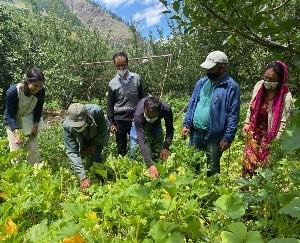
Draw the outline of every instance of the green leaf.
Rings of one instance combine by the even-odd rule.
[[[299,219],[300,219],[300,198],[298,197],[295,198],[287,205],[281,209],[280,210],[281,213],[291,215],[289,216],[295,217]]]
[[[242,199],[237,196],[233,195],[222,195],[221,197],[216,200],[213,204],[220,210],[225,214],[230,217],[234,219],[239,218],[245,214],[245,210],[241,200]]]
[[[47,237],[48,232],[47,223],[47,219],[44,219],[42,222],[36,225],[35,225],[28,230],[25,236],[25,239],[30,241],[33,242],[38,242],[45,238],[46,235]]]
[[[257,231],[251,231],[249,232],[248,232],[246,236],[245,243],[263,243],[263,240],[262,240],[259,232]]]
[[[224,232],[221,232],[220,236],[222,240],[222,243],[243,243],[243,240],[234,234],[230,232],[226,231],[222,231]]]
[[[172,6],[174,7],[172,8],[176,11],[174,12],[179,12],[180,7],[180,3],[177,1],[175,1]]]
[[[300,243],[300,240],[293,238],[286,238],[284,239],[277,238],[270,240],[269,243]]]
[[[167,7],[168,5],[167,0],[158,0]]]
[[[151,224],[151,229],[150,227],[149,235],[155,240],[165,240],[169,233],[177,227],[177,225],[173,223],[162,221],[153,221]]]
[[[228,226],[228,229],[232,232],[240,237],[240,238],[245,239],[247,232],[247,228],[243,223],[239,222],[235,223],[233,223]]]
[[[163,243],[184,243],[185,241],[183,237],[181,236],[179,232],[173,232],[170,237],[168,237],[165,241],[164,239]]]

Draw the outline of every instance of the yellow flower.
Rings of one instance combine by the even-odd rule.
[[[170,200],[171,198],[171,197],[168,191],[167,191],[163,189],[163,198],[167,200]]]
[[[91,211],[88,216],[89,218],[89,219],[93,220],[97,220],[97,216],[96,212]]]
[[[70,237],[66,238],[63,239],[63,243],[84,243],[88,242],[86,240],[82,238],[80,234],[77,234]]]
[[[162,220],[166,219],[166,216],[165,215],[161,215],[158,217]]]
[[[172,174],[170,174],[168,178],[169,181],[172,182],[176,182],[176,178],[177,180],[176,175]]]
[[[13,220],[9,218],[9,219],[6,220],[4,226],[4,232],[7,234],[5,235],[11,236],[17,232],[17,226],[13,221]]]

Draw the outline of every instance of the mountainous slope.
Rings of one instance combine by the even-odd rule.
[[[111,42],[110,44],[123,44],[121,43],[127,44],[130,38],[132,38],[132,34],[130,30],[128,25],[118,19],[114,16],[113,16],[108,12],[103,9],[98,5],[90,1],[84,0],[63,0],[64,2],[81,22],[81,23],[90,28],[99,31],[103,37]]]
[[[121,18],[105,10],[101,6],[94,2],[90,0],[0,0],[0,2],[11,4],[18,8],[25,8],[30,9],[35,12],[39,12],[45,15],[50,13],[58,16],[72,22],[83,25],[91,30],[95,30],[100,33],[100,36],[105,40],[112,46],[120,48],[126,46],[130,41],[133,35],[128,25],[123,22]]]

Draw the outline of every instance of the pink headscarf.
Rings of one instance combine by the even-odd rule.
[[[280,61],[276,61],[276,63],[280,64],[282,66],[283,70],[283,79],[279,81],[279,85],[274,96],[273,101],[272,109],[273,113],[273,119],[272,124],[267,136],[267,143],[271,143],[272,139],[276,136],[279,130],[280,126],[281,118],[283,109],[284,95],[289,92],[288,85],[287,87],[288,74],[287,65],[284,63]],[[254,105],[253,114],[251,114],[250,129],[251,131],[255,131],[255,127],[258,125],[257,122],[258,112],[261,106],[261,103],[265,94],[266,94],[266,89],[264,85],[262,85],[257,94],[254,100],[253,99]]]

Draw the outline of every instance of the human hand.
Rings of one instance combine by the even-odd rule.
[[[110,126],[110,132],[114,134],[117,130],[117,127],[113,124],[111,125]]]
[[[244,124],[243,129],[242,130],[244,135],[245,135],[249,132],[250,126],[249,124]]]
[[[170,154],[170,151],[167,149],[162,149],[160,153],[160,158],[164,160],[165,162],[167,160]]]
[[[38,123],[35,123],[32,125],[31,132],[30,136],[33,137],[37,135],[38,131]]]
[[[159,173],[158,172],[157,168],[153,165],[148,169],[150,178],[153,179],[157,177]]]
[[[84,149],[83,154],[86,155],[90,156],[93,155],[96,151],[96,145],[93,144],[88,146]]]
[[[220,147],[221,151],[225,151],[226,150],[230,147],[230,143],[224,140],[221,140],[220,145]]]
[[[90,179],[87,177],[83,179],[80,181],[80,187],[81,189],[85,189],[90,187]]]
[[[183,140],[184,139],[185,140],[188,136],[190,132],[190,129],[185,127],[184,127],[181,132]]]
[[[18,144],[22,144],[23,140],[22,142],[22,134],[20,129],[16,129],[13,131],[15,138],[15,143]]]

